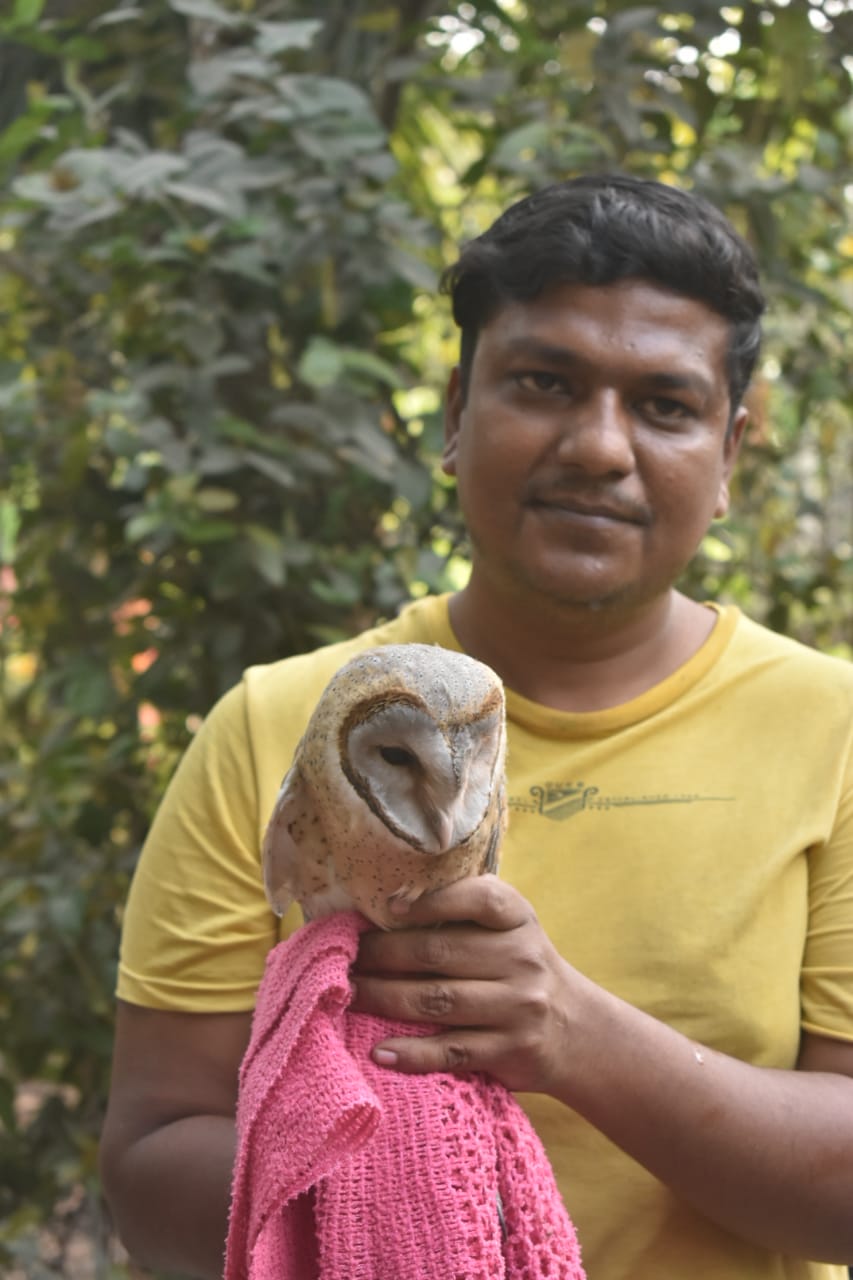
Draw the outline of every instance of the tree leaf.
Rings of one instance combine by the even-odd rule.
[[[235,192],[228,197],[210,188],[183,181],[170,181],[165,186],[165,191],[176,198],[190,204],[227,217],[238,217],[246,207],[241,197]]]
[[[310,48],[323,25],[322,20],[309,19],[289,22],[259,22],[256,29],[255,46],[264,56],[274,56],[282,52],[294,49],[304,50]]]
[[[251,560],[261,575],[271,586],[280,587],[285,584],[287,577],[287,567],[282,539],[264,526],[248,525],[245,531],[249,538]]]
[[[174,12],[193,18],[208,21],[219,26],[233,28],[242,25],[244,20],[240,15],[229,12],[213,0],[168,0],[169,6]]]
[[[344,359],[342,351],[334,343],[323,337],[312,337],[298,363],[298,375],[303,382],[314,388],[322,388],[332,385],[340,376],[344,367]]]
[[[14,502],[8,498],[1,498],[0,503],[0,564],[10,566],[15,562],[16,547],[21,521],[20,511]]]
[[[114,9],[100,15],[89,24],[92,31],[97,30],[104,27],[139,21],[144,17],[144,10],[136,5],[123,8]]]
[[[23,25],[30,25],[36,23],[42,15],[44,8],[45,0],[14,0],[14,17],[17,22]]]
[[[255,470],[270,479],[283,488],[288,489],[294,488],[297,482],[293,470],[278,460],[253,450],[249,450],[244,454],[245,462]]]
[[[199,509],[207,513],[214,513],[234,510],[239,504],[240,498],[234,491],[218,487],[208,486],[195,491],[194,500]]]
[[[121,186],[129,194],[152,193],[165,187],[167,179],[178,173],[186,172],[188,162],[182,157],[170,152],[155,151],[141,157],[126,167],[121,177]]]

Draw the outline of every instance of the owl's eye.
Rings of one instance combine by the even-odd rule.
[[[385,762],[393,766],[409,766],[416,763],[417,757],[411,752],[401,747],[395,746],[383,746],[379,748],[379,753]]]

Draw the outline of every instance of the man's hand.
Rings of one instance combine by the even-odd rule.
[[[797,1071],[752,1066],[697,1043],[599,987],[560,958],[539,925],[531,906],[513,889],[493,876],[465,880],[424,897],[408,912],[405,929],[364,934],[354,975],[358,1010],[442,1027],[436,1036],[386,1039],[373,1050],[376,1061],[409,1073],[439,1070],[489,1072],[510,1089],[545,1092],[566,1103],[700,1212],[758,1246],[805,1257],[840,1261],[853,1256],[853,1079],[853,1045],[809,1036]]]
[[[374,1049],[374,1061],[410,1073],[438,1070],[487,1072],[513,1090],[558,1092],[558,1077],[570,1052],[569,1017],[571,982],[579,979],[558,954],[539,925],[532,907],[512,888],[492,875],[462,880],[447,888],[427,895],[399,916],[404,928],[364,933],[353,977],[357,989],[353,1009],[395,1019],[439,1024],[443,1029],[435,1036],[385,1040]]]

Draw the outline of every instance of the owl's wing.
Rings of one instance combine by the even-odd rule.
[[[307,798],[305,783],[297,764],[285,776],[265,832],[262,848],[262,862],[265,893],[272,908],[278,916],[284,915],[291,903],[299,897],[301,848],[294,838],[294,831],[307,807]]]
[[[496,874],[498,869],[499,852],[507,822],[505,787],[502,781],[495,793],[490,806],[490,830],[481,870],[481,874]]]

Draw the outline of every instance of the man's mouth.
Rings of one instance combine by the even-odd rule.
[[[650,515],[646,508],[640,503],[585,500],[575,495],[545,492],[547,493],[535,493],[528,498],[526,505],[531,507],[591,520],[595,521],[624,523],[645,526],[651,523]]]

